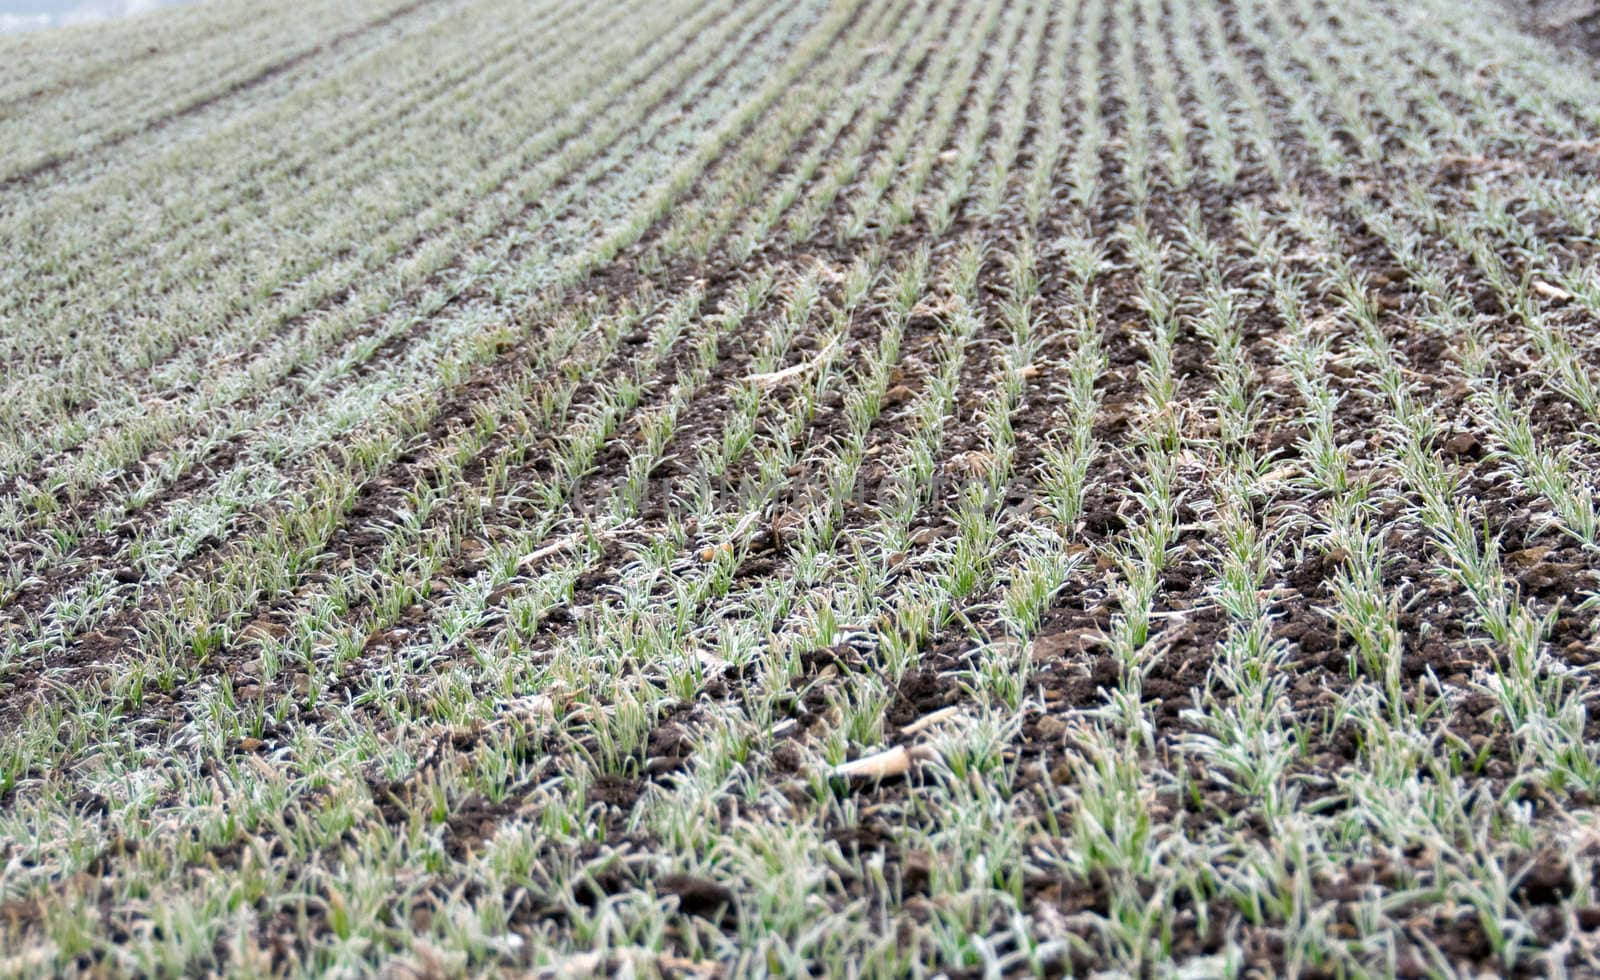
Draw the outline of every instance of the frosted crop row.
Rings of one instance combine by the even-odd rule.
[[[1592,719],[1600,635],[1600,376],[1592,149],[1600,140],[1600,77],[1478,5],[1300,0],[847,0],[831,4],[709,0],[615,6],[463,0],[251,8],[220,0],[87,33],[0,39],[0,234],[12,257],[0,285],[0,973],[783,974],[1456,974],[1594,971],[1599,774]]]

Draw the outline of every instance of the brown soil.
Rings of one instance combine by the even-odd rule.
[[[1588,0],[1499,0],[1500,4],[1525,31],[1561,46],[1595,57],[1600,57],[1600,5]]]

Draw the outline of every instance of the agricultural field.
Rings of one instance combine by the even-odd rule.
[[[0,976],[1132,976],[1600,976],[1600,73],[1588,54],[1523,31],[1517,11],[1483,0],[215,0],[113,24],[0,39]]]

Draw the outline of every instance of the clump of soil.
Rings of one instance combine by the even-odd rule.
[[[1562,46],[1582,51],[1594,58],[1600,58],[1600,3],[1595,0],[1501,0],[1502,5],[1514,16],[1523,30]]]

